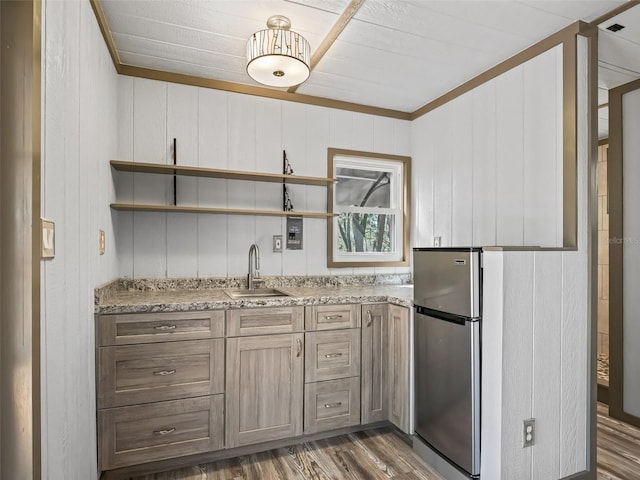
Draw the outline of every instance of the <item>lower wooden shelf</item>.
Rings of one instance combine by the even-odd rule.
[[[170,212],[200,213],[217,214],[251,215],[270,216],[295,216],[317,218],[330,218],[336,214],[322,212],[300,211],[259,210],[255,209],[240,209],[209,207],[185,206],[161,205],[126,204],[118,203],[112,203],[111,208],[115,210],[124,211]]]

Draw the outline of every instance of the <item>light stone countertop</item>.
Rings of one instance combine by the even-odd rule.
[[[163,312],[192,311],[252,307],[270,307],[308,305],[368,303],[384,302],[412,308],[413,284],[400,285],[325,286],[321,287],[277,287],[292,296],[286,297],[232,299],[223,290],[218,288],[181,290],[143,291],[118,291],[95,305],[95,314],[117,314]]]

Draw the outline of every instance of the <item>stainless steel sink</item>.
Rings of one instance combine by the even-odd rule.
[[[276,297],[285,297],[291,295],[278,289],[266,288],[258,288],[256,289],[225,289],[224,291],[227,295],[233,299],[244,298],[253,298]]]

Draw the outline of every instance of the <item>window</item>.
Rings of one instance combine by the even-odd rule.
[[[328,267],[377,266],[393,266],[408,265],[409,211],[409,182],[410,158],[398,156],[338,149],[329,149],[328,160],[328,175],[338,181],[328,189],[328,204],[330,212],[335,215],[328,220]]]

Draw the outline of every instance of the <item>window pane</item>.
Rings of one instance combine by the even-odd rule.
[[[343,212],[337,217],[338,237],[338,249],[340,253],[363,252],[395,252],[394,237],[395,215],[379,214],[371,214],[349,213]]]
[[[391,204],[390,197],[390,187],[391,173],[373,170],[368,170],[352,168],[338,167],[336,170],[336,176],[338,181],[335,187],[335,197],[336,205],[345,206],[361,206],[390,208]]]

